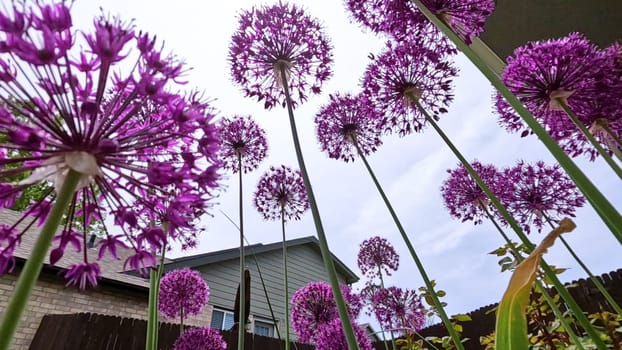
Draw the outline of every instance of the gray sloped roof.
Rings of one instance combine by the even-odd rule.
[[[165,269],[169,271],[177,268],[188,267],[190,268],[218,263],[227,260],[239,258],[239,247],[224,250],[172,259],[172,262],[165,264]],[[245,246],[244,253],[245,256],[254,255],[274,251],[282,250],[282,242],[267,244],[256,244]],[[357,282],[359,278],[355,273],[344,264],[341,260],[331,253],[336,270],[344,276],[347,283],[349,284]],[[300,245],[308,245],[314,248],[321,256],[319,241],[314,235],[286,241],[288,247]]]
[[[117,260],[107,256],[101,260],[97,261],[100,266],[102,274],[101,282],[109,282],[146,290],[149,286],[149,281],[141,277],[124,273],[124,263],[128,256],[134,253],[132,250],[118,250],[119,259]],[[21,242],[14,253],[14,257],[20,261],[24,261],[28,259],[32,250],[39,232],[39,227],[35,224],[25,231],[21,238]],[[77,252],[71,247],[67,247],[62,258],[54,265],[49,264],[49,253],[44,262],[44,267],[55,267],[61,269],[67,269],[72,265],[83,261],[83,252]],[[7,224],[12,225],[19,220],[22,214],[11,210],[4,209],[0,209],[0,224]],[[98,250],[96,248],[88,250],[89,257],[95,261]],[[26,223],[22,222],[17,229],[24,229]]]

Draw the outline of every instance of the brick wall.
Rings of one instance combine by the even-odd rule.
[[[33,289],[29,303],[18,328],[11,349],[20,350],[28,349],[41,320],[45,314],[66,314],[84,312],[88,312],[142,319],[147,319],[148,294],[147,290],[142,291],[101,283],[97,288],[81,291],[72,286],[65,287],[66,280],[52,272],[43,271],[35,288]],[[0,276],[0,315],[4,310],[15,285],[19,271],[17,267],[13,274]],[[194,316],[184,321],[185,324],[194,325],[208,326],[211,319],[212,307],[208,305],[200,315]]]

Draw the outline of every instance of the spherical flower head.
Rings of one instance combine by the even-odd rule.
[[[508,204],[508,209],[523,227],[524,232],[530,233],[531,224],[537,227],[539,233],[547,223],[547,219],[554,221],[559,220],[566,216],[574,217],[576,209],[584,205],[585,201],[571,179],[566,175],[558,164],[547,166],[542,160],[530,165],[521,161],[515,166],[505,170],[504,174],[513,185],[513,193]]]
[[[310,93],[319,94],[323,83],[332,75],[331,65],[332,61],[332,47],[318,20],[309,16],[297,5],[280,2],[276,4],[254,7],[248,11],[243,11],[239,16],[239,27],[233,35],[229,51],[229,58],[234,82],[240,86],[247,97],[256,97],[258,101],[263,101],[265,109],[270,109],[280,104],[286,106],[282,74],[284,69],[287,86],[291,93],[293,106],[305,102]]]
[[[280,167],[272,167],[260,177],[254,196],[254,205],[265,220],[299,220],[301,216],[309,207],[308,197],[300,171],[281,165]]]
[[[323,282],[310,282],[304,287],[296,291],[291,299],[291,320],[292,326],[298,337],[299,341],[307,343],[311,343],[315,342],[320,327],[335,319],[339,319],[339,315],[330,284]],[[359,296],[353,293],[350,288],[342,285],[341,290],[345,301],[348,306],[349,315],[351,319],[356,319],[362,307],[362,301]]]
[[[237,116],[233,118],[222,118],[220,126],[220,132],[221,144],[220,155],[222,162],[222,167],[236,173],[240,170],[240,158],[243,173],[247,173],[257,168],[263,159],[266,157],[268,148],[265,131],[249,116]]]
[[[335,94],[329,96],[330,102],[321,108],[315,118],[316,132],[322,151],[326,151],[330,158],[343,160],[347,162],[352,161],[358,156],[357,145],[363,155],[368,155],[375,151],[381,145],[382,115],[371,104],[367,98],[362,95],[357,96]]]
[[[467,44],[471,44],[473,38],[478,36],[483,32],[486,18],[493,12],[495,5],[495,0],[422,0],[422,3],[432,12],[438,16]]]
[[[320,327],[318,335],[316,339],[315,348],[317,350],[347,350],[349,349],[345,334],[343,331],[341,320],[338,318]],[[369,338],[365,330],[359,324],[353,324],[354,333],[360,350],[372,350],[373,347]]]
[[[177,318],[183,313],[184,316],[189,315],[195,315],[201,312],[204,306],[207,304],[209,296],[209,287],[199,272],[187,268],[175,270],[168,273],[163,276],[160,283],[159,300],[158,306],[160,311],[168,318]]]
[[[565,102],[585,125],[589,127],[594,120],[602,116],[600,107],[611,104],[615,99],[607,98],[604,103],[598,101],[602,94],[604,81],[615,75],[615,61],[608,58],[593,44],[580,33],[571,33],[565,37],[558,39],[528,43],[524,46],[516,49],[511,57],[507,59],[507,65],[501,77],[508,87],[545,128],[567,153],[574,156],[586,153],[593,158],[596,154],[563,110],[558,99]],[[496,105],[500,118],[500,123],[510,131],[521,131],[524,136],[531,132],[503,99],[499,95]]]
[[[409,1],[397,0],[346,0],[346,4],[353,18],[374,33],[379,34],[388,35],[392,40],[413,45],[426,47],[442,56],[456,54],[457,50],[448,38],[418,10],[415,4]]]
[[[421,298],[417,295],[415,291],[396,287],[378,289],[372,300],[372,305],[375,315],[381,326],[385,329],[390,329],[405,330],[404,333],[421,330],[425,323],[425,310],[421,302]]]
[[[390,276],[393,271],[397,271],[399,264],[399,256],[392,245],[384,238],[376,236],[363,241],[360,245],[359,252],[357,258],[357,263],[359,268],[363,274],[370,278],[378,277],[382,278],[383,271],[386,276]]]
[[[186,330],[184,332],[175,342],[173,346],[173,350],[227,350],[227,345],[219,331],[208,327],[202,328],[194,328]]]
[[[362,83],[363,93],[377,110],[384,112],[383,123],[385,130],[390,133],[397,133],[402,136],[421,131],[426,124],[425,116],[418,107],[417,103],[435,119],[439,120],[439,115],[447,112],[448,105],[453,99],[451,80],[457,75],[457,70],[450,62],[426,48],[405,44],[389,44],[384,52],[379,55],[367,68]]]
[[[594,102],[595,104],[594,113],[587,116],[586,125],[591,133],[611,152],[617,152],[622,155],[622,146],[616,141],[622,139],[622,43],[615,43],[605,49],[600,51],[603,61],[601,73],[597,79],[598,83],[597,89],[599,93],[595,97]],[[597,151],[591,153],[598,155]],[[592,146],[586,146],[591,150]]]
[[[172,238],[167,232],[164,237],[149,231],[148,240],[140,238],[152,221],[152,202],[165,202],[171,193],[189,192],[207,202],[218,185],[215,179],[217,172],[212,168],[211,181],[205,181],[205,166],[218,167],[215,142],[209,137],[215,128],[213,109],[196,94],[177,93],[183,83],[184,66],[174,55],[162,53],[154,38],[135,29],[132,23],[101,15],[93,21],[92,31],[74,29],[67,1],[53,4],[16,2],[11,15],[0,12],[0,152],[1,206],[9,208],[36,186],[40,186],[41,198],[33,198],[23,213],[25,226],[44,223],[69,172],[79,173],[80,179],[64,219],[64,225],[51,250],[50,261],[59,261],[66,246],[78,246],[84,253],[84,261],[71,267],[65,276],[82,287],[96,282],[97,268],[89,261],[86,246],[91,226],[102,221],[107,214],[113,216],[123,239],[114,239],[104,230],[108,247],[98,258],[116,254],[116,248],[132,247],[136,253],[125,262],[132,267],[147,268],[144,264],[153,261],[153,242],[161,247]],[[116,216],[129,208],[134,210],[135,218],[121,219]]]
[[[449,176],[443,183],[440,190],[444,201],[445,206],[449,211],[451,216],[464,222],[470,220],[475,224],[481,224],[483,219],[489,219],[486,210],[492,215],[498,216],[495,207],[490,205],[490,199],[470,175],[464,166],[461,164],[454,169],[447,169]],[[471,165],[483,181],[502,203],[507,203],[512,195],[512,185],[507,177],[492,164],[483,164],[475,160]]]

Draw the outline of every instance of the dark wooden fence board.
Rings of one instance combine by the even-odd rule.
[[[147,321],[143,320],[124,318],[114,316],[86,313],[65,315],[45,315],[42,320],[29,349],[34,350],[131,350],[145,349],[145,342]],[[247,333],[245,340],[245,350],[281,350],[284,342],[274,338],[259,336]],[[158,348],[162,350],[170,350],[179,335],[179,325],[167,323],[160,323]],[[314,350],[313,345],[294,343],[293,349],[302,350]],[[222,332],[223,339],[237,339],[237,334],[226,331]]]

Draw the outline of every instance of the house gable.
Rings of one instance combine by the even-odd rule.
[[[250,313],[254,319],[262,319],[268,321],[272,319],[266,295],[267,292],[278,325],[284,325],[285,316],[284,311],[284,302],[285,298],[283,274],[282,243],[264,245],[259,244],[245,248],[246,266],[251,275],[251,306]],[[210,288],[210,304],[216,308],[232,311],[234,307],[235,296],[239,281],[239,249],[232,249],[197,256],[177,259],[172,263],[165,266],[167,270],[185,267],[190,267],[200,272],[207,282]],[[328,276],[324,266],[317,239],[309,237],[288,241],[288,300],[298,290],[310,282],[319,281],[328,281]],[[333,256],[341,266],[337,267],[337,273],[339,281],[344,284],[351,284],[359,279],[355,274]],[[262,278],[266,289],[265,293],[262,284]]]

